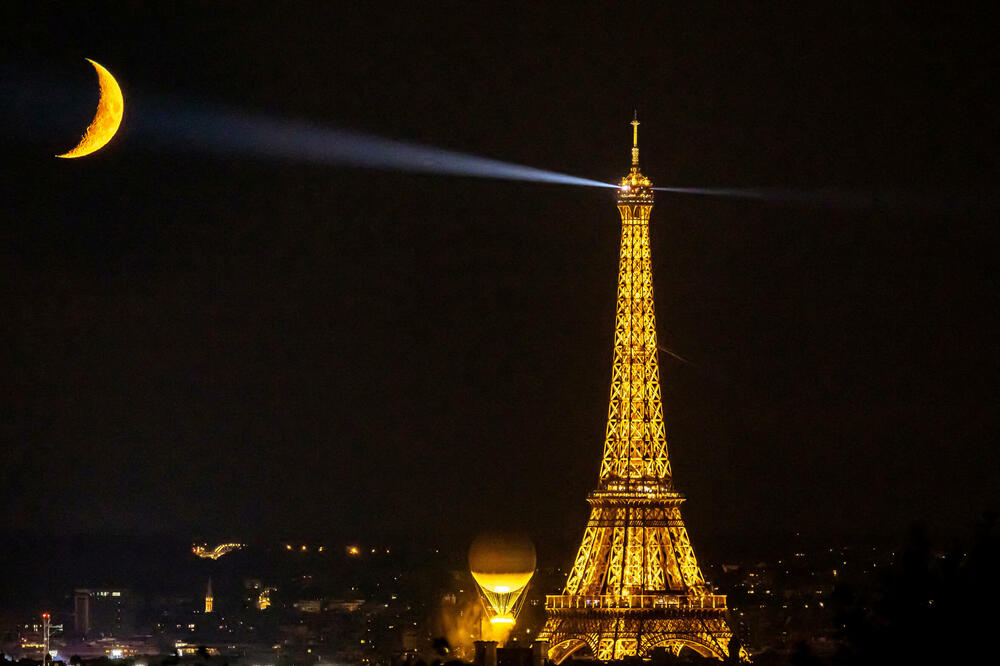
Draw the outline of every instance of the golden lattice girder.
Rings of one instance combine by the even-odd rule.
[[[638,169],[637,118],[633,125],[632,168],[619,187],[618,206],[622,222],[611,388],[604,448],[597,489],[589,495],[590,516],[563,594],[546,597],[547,621],[537,639],[548,642],[550,658],[558,663],[584,645],[601,661],[648,654],[656,647],[666,647],[676,653],[686,646],[707,657],[726,658],[732,633],[726,619],[726,596],[711,594],[699,567],[679,509],[685,497],[674,490],[664,425],[653,296],[649,225],[653,201],[652,183]]]

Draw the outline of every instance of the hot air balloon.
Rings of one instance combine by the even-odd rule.
[[[479,587],[486,614],[492,624],[510,625],[514,623],[524,599],[524,591],[535,570],[536,562],[535,549],[531,541],[523,537],[509,534],[482,534],[475,539],[469,550],[469,565],[471,573]]]

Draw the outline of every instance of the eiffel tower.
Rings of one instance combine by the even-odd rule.
[[[563,594],[546,596],[546,624],[537,639],[549,645],[549,658],[558,663],[585,647],[600,661],[637,655],[648,656],[656,647],[666,647],[678,655],[685,646],[706,657],[726,658],[732,633],[726,621],[726,596],[712,593],[701,572],[679,510],[685,497],[674,489],[664,429],[653,300],[649,224],[653,201],[652,182],[639,170],[638,119],[633,119],[632,167],[623,179],[617,196],[622,225],[610,406],[598,488],[588,496],[591,512],[582,541]]]

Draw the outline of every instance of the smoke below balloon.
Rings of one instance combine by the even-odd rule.
[[[490,623],[479,598],[474,594],[469,594],[467,589],[465,594],[444,597],[440,606],[437,631],[446,638],[453,652],[453,656],[471,661],[475,650],[474,642],[480,640],[495,641],[502,646],[510,636],[513,625]]]

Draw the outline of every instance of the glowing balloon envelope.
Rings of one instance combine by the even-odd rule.
[[[469,564],[470,570],[480,589],[487,614],[492,624],[513,624],[524,599],[523,593],[534,572],[536,564],[536,553],[531,541],[523,537],[506,534],[482,534],[475,539],[469,550]]]

